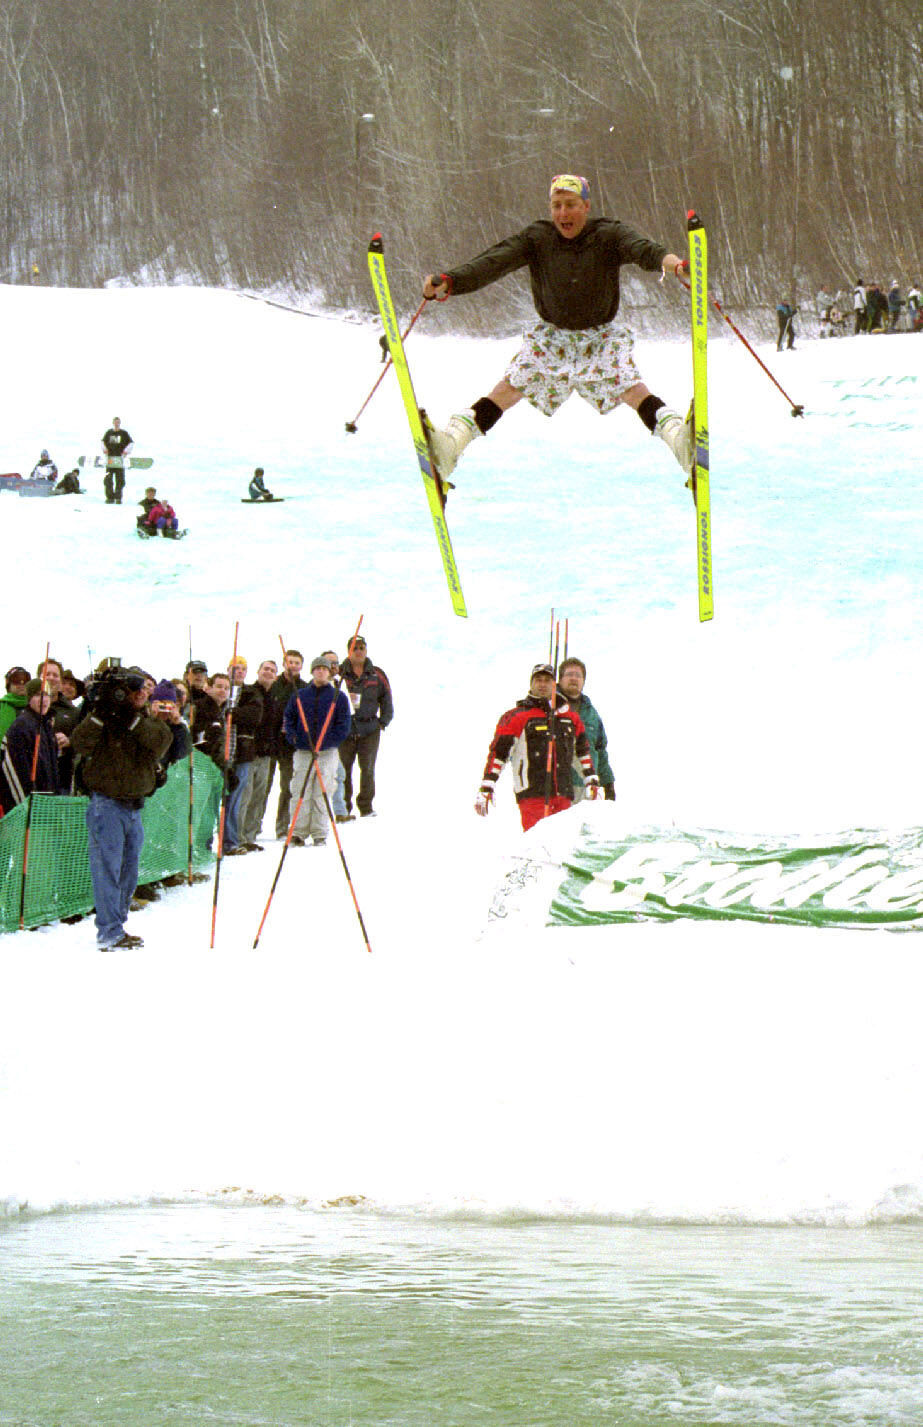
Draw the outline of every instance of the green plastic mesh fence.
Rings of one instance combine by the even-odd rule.
[[[87,797],[60,797],[36,794],[0,819],[0,932],[44,924],[65,916],[91,911],[94,901],[90,876],[85,816]],[[169,768],[166,785],[145,802],[142,814],[145,836],[139,871],[139,884],[187,870],[189,854],[189,761],[185,759]],[[192,828],[193,865],[199,866],[214,857],[207,845],[215,829],[222,787],[221,774],[210,759],[195,751],[193,755]],[[25,880],[22,867],[28,842],[28,854]]]

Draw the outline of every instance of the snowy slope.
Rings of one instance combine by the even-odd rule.
[[[361,613],[371,652],[393,681],[397,715],[381,746],[377,821],[348,826],[342,839],[373,947],[365,952],[335,849],[291,854],[258,953],[251,951],[279,848],[225,866],[215,953],[208,952],[210,886],[176,891],[132,920],[146,947],[133,957],[99,958],[89,922],[2,938],[5,995],[0,1013],[0,1199],[12,1208],[243,1188],[315,1199],[360,1192],[377,1204],[456,1204],[626,1215],[859,1218],[920,1210],[923,1176],[915,1135],[921,1068],[913,1013],[921,982],[914,937],[743,926],[545,930],[536,916],[485,931],[491,893],[522,839],[507,782],[486,824],[470,808],[496,716],[524,692],[529,666],[547,653],[549,607],[566,616],[614,750],[619,802],[587,813],[623,831],[639,824],[767,832],[915,826],[921,818],[917,656],[922,623],[920,466],[922,342],[910,335],[809,344],[783,356],[759,349],[807,415],[799,422],[735,339],[717,336],[710,353],[716,620],[697,625],[692,506],[673,461],[628,410],[601,420],[575,399],[552,423],[520,407],[466,454],[448,512],[471,618],[453,617],[396,390],[387,379],[353,437],[343,432],[379,372],[377,332],[196,289],[69,292],[6,288],[2,382],[9,412],[2,469],[29,471],[45,445],[63,471],[87,455],[117,413],[155,468],[130,474],[126,504],[153,481],[192,532],[181,545],[136,540],[133,509],[102,504],[102,472],[85,472],[85,497],[35,502],[0,493],[8,548],[18,556],[15,616],[7,622],[5,660],[37,665],[46,646],[80,671],[107,652],[174,675],[192,651],[216,667],[229,658],[235,620],[251,670],[285,641],[311,654],[345,642]],[[516,344],[433,339],[415,333],[408,344],[420,398],[438,420],[490,388]],[[689,398],[687,347],[644,343],[637,358],[650,387],[678,406]],[[286,504],[254,509],[239,502],[256,463]]]

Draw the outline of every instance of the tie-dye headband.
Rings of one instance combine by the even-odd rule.
[[[549,196],[553,195],[556,190],[562,190],[574,193],[585,201],[589,201],[589,186],[585,177],[569,174],[555,175],[551,182]]]

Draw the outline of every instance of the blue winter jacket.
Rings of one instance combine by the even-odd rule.
[[[297,749],[307,750],[317,747],[331,705],[335,703],[335,707],[323,736],[322,749],[338,747],[349,734],[351,723],[350,701],[346,693],[329,684],[318,687],[312,682],[293,695],[284,709],[283,728],[286,740]],[[309,741],[299,710],[300,704],[310,737]]]

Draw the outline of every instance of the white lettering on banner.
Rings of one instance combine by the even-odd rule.
[[[891,872],[887,862],[888,850],[885,846],[867,848],[834,861],[819,858],[786,870],[784,861],[776,859],[753,867],[734,862],[714,862],[701,856],[701,849],[693,841],[679,840],[673,842],[641,843],[623,850],[608,867],[596,871],[579,896],[588,912],[622,912],[638,908],[651,896],[674,908],[694,902],[717,910],[748,902],[756,909],[768,911],[777,906],[795,910],[814,898],[821,898],[823,907],[833,911],[868,911],[893,912],[914,908],[923,898],[923,866]]]
[[[697,852],[696,844],[686,841],[668,844],[637,845],[628,849],[608,867],[597,872],[581,894],[581,899],[589,911],[625,910],[643,902],[648,892],[662,892],[666,884],[664,873],[675,869]],[[623,888],[615,889],[615,882],[627,884]]]
[[[877,887],[872,889],[866,900],[871,910],[886,912],[904,910],[916,907],[923,903],[923,867],[916,867],[896,874],[879,883]]]

